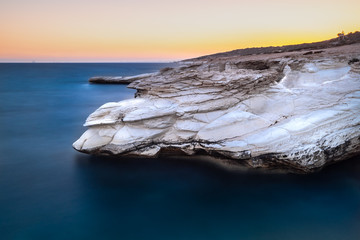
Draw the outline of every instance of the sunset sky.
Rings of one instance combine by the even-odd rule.
[[[349,33],[360,29],[360,0],[216,0],[79,0],[0,0],[0,62],[32,61],[69,62],[108,62],[171,61],[224,51],[248,47],[273,46],[318,41],[335,37],[342,30]]]

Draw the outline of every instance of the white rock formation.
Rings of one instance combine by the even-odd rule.
[[[89,128],[73,145],[76,150],[87,153],[100,154],[146,156],[156,156],[163,150],[179,150],[188,155],[204,152],[230,163],[258,167],[282,168],[307,172],[315,170],[335,161],[343,160],[360,153],[360,63],[355,61],[349,64],[349,60],[360,57],[360,44],[348,46],[324,50],[321,54],[308,56],[298,52],[293,53],[221,58],[196,62],[136,80],[129,86],[138,90],[136,99],[104,104],[87,118],[85,126]]]

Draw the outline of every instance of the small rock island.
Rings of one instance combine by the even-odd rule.
[[[328,40],[324,42],[278,47],[243,49],[181,61],[178,67],[162,69],[158,72],[134,78],[126,78],[131,81],[129,87],[137,90],[135,98],[123,101],[106,103],[89,116],[84,125],[89,128],[72,146],[80,152],[93,154],[123,156],[155,157],[164,153],[176,155],[209,156],[217,161],[234,166],[238,165],[254,168],[284,169],[289,171],[306,173],[318,170],[329,164],[346,159],[360,154],[360,33],[356,32],[345,36],[346,38]]]

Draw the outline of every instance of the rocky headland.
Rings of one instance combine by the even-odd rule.
[[[219,162],[233,166],[244,166],[255,168],[283,169],[299,172],[310,172],[318,170],[327,165],[360,154],[360,41],[337,45],[329,44],[322,47],[302,48],[289,51],[276,49],[269,53],[265,51],[253,54],[243,54],[234,52],[218,54],[182,61],[178,67],[163,69],[157,73],[148,74],[132,80],[128,87],[137,89],[136,98],[119,102],[106,103],[89,116],[84,125],[89,128],[72,146],[77,150],[86,153],[123,156],[155,157],[163,154],[203,156],[209,156]]]

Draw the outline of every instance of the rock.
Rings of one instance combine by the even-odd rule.
[[[310,172],[320,169],[328,164],[349,158],[360,153],[360,62],[352,60],[360,58],[360,44],[324,49],[316,54],[305,54],[300,51],[247,56],[231,56],[184,62],[182,66],[152,74],[132,78],[132,83],[128,86],[137,90],[137,98],[128,100],[105,104],[91,114],[84,124],[89,128],[73,145],[76,150],[87,153],[126,156],[156,157],[163,152],[182,152],[187,155],[207,154],[226,164],[247,166],[257,168],[269,168],[286,169],[290,171]]]
[[[157,73],[145,73],[147,74],[142,74],[134,76],[125,77],[117,76],[99,76],[91,77],[89,80],[89,82],[93,83],[108,84],[128,84],[133,82],[133,81],[149,77],[156,74]]]

